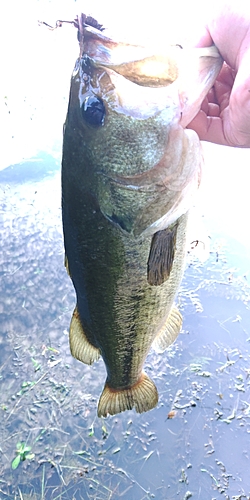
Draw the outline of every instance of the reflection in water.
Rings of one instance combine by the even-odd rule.
[[[250,294],[247,279],[244,275],[249,267],[249,258],[244,249],[235,245],[234,255],[229,254],[226,244],[218,237],[213,238],[210,257],[203,266],[190,257],[187,269],[178,298],[184,319],[183,331],[173,346],[163,356],[150,353],[145,366],[146,371],[155,381],[159,390],[160,400],[157,408],[146,414],[138,415],[133,411],[100,420],[96,416],[97,401],[102,388],[105,371],[102,361],[89,368],[71,357],[68,345],[68,328],[75,300],[71,283],[64,269],[60,203],[60,179],[57,173],[41,182],[7,185],[5,181],[0,185],[1,201],[1,236],[0,270],[1,280],[0,318],[1,332],[0,377],[1,387],[0,400],[1,422],[0,496],[9,499],[111,499],[138,500],[154,498],[158,500],[236,498],[250,494],[250,483],[248,471],[248,442],[250,409],[249,386],[249,306]],[[11,467],[19,441],[30,447],[34,458],[22,460],[14,471]],[[237,272],[237,251],[241,256],[241,270]]]

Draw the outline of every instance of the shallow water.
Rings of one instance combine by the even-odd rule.
[[[0,173],[0,278],[0,500],[55,499],[138,500],[154,498],[158,500],[185,500],[250,499],[249,457],[250,405],[249,385],[250,381],[250,290],[249,286],[250,248],[248,216],[250,210],[249,187],[249,151],[204,146],[207,170],[199,202],[210,241],[208,259],[203,263],[190,253],[184,278],[177,299],[184,318],[183,329],[174,345],[163,355],[149,354],[144,368],[157,384],[160,398],[157,408],[140,416],[133,411],[100,420],[96,415],[97,402],[105,380],[105,368],[101,360],[89,368],[71,357],[68,342],[68,329],[75,302],[75,293],[64,267],[60,199],[60,160],[61,132],[67,104],[70,72],[74,65],[75,55],[70,30],[61,33],[39,31],[33,21],[42,17],[52,23],[63,15],[60,2],[47,2],[49,7],[55,6],[58,11],[49,17],[43,11],[45,3],[26,0],[26,8],[15,17],[13,30],[21,45],[26,32],[28,45],[19,53],[26,54],[26,60],[17,57],[15,71],[19,74],[18,91],[12,75],[13,57],[8,57],[10,68],[6,73],[13,87],[6,85],[7,92],[1,117],[5,119],[6,138],[2,139]],[[32,449],[21,455],[15,452],[20,441]],[[38,56],[32,60],[29,53],[32,38]],[[26,458],[13,470],[13,459]],[[29,8],[34,9],[32,23],[28,18]],[[196,235],[196,225],[192,240],[204,238]],[[39,6],[39,16],[35,10],[35,5]]]
[[[221,230],[219,234],[213,233],[213,221],[205,217],[211,239],[209,259],[203,264],[190,252],[184,279],[177,299],[184,318],[183,330],[172,347],[163,356],[150,352],[145,365],[146,372],[156,381],[160,397],[157,408],[139,416],[133,411],[100,420],[96,416],[97,402],[105,380],[105,370],[102,361],[89,368],[71,357],[68,344],[68,328],[75,301],[73,288],[64,267],[60,203],[60,176],[57,163],[41,154],[38,159],[3,170],[0,181],[1,205],[1,242],[0,263],[1,285],[0,319],[1,337],[0,378],[1,385],[0,402],[1,419],[0,436],[1,449],[0,464],[1,475],[0,486],[1,498],[92,499],[188,499],[247,498],[250,494],[249,463],[250,404],[249,392],[250,356],[249,306],[250,300],[249,277],[249,249]],[[35,455],[22,461],[14,471],[11,466],[18,441],[32,447],[29,453]],[[34,181],[34,171],[29,175],[28,164],[41,165],[44,160],[44,176],[39,167]]]

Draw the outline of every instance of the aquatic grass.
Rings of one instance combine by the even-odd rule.
[[[27,381],[22,382],[21,386],[21,390],[16,393],[17,396],[21,396],[31,388],[35,385],[35,381]]]
[[[6,421],[8,421],[12,415],[17,410],[18,404],[19,406],[21,402],[26,393],[30,391],[38,385],[46,376],[49,372],[48,370],[47,372],[43,373],[43,375],[36,381],[34,381],[30,383],[23,382],[24,386],[23,388],[21,385],[21,391],[19,391],[19,396],[20,396],[18,400],[8,415]]]
[[[71,465],[60,465],[49,459],[48,463],[55,467],[64,487],[58,495],[54,496],[55,492],[58,487],[53,490],[53,500],[58,500],[64,498],[64,495],[69,493],[73,488],[76,488],[75,480],[69,484],[65,481],[63,476],[63,472],[70,471],[76,473],[79,480],[78,482],[78,486],[73,495],[77,492],[83,491],[80,486],[84,480],[85,492],[88,498],[93,498],[107,500],[117,498],[114,495],[119,488],[120,484],[119,480],[113,489],[110,484],[110,486],[106,486],[103,482],[102,475],[98,480],[99,474],[97,474],[97,478],[89,476],[89,471],[86,469],[81,469],[79,465],[75,466]],[[43,465],[41,500],[46,497],[45,469]],[[86,488],[86,482],[88,485],[89,490],[95,492],[98,496],[93,497],[91,492],[91,496],[88,495]],[[132,483],[131,485],[124,491],[128,491],[132,487]],[[85,500],[86,496],[84,495],[82,498]],[[108,467],[104,466],[104,468],[108,470]],[[105,494],[105,497],[102,495]]]
[[[143,455],[143,456],[131,461],[131,463],[137,463],[142,461],[143,463],[140,469],[141,470],[144,465],[146,461],[148,461],[150,457],[154,454],[156,450],[151,450],[150,452],[145,455]]]
[[[35,372],[41,369],[41,365],[38,361],[31,357],[31,360],[33,364],[34,370]]]
[[[90,436],[88,437],[93,437],[94,435],[94,422],[93,422],[90,427],[89,430],[90,431],[88,435]]]
[[[107,438],[109,433],[105,425],[106,424],[102,424],[101,431],[102,429],[102,435],[103,439],[106,439]]]
[[[207,473],[211,478],[214,482],[217,488],[219,487],[219,484],[217,480],[214,475],[207,470],[208,469],[203,468],[199,469],[201,470],[201,472]]]
[[[14,471],[18,466],[19,466],[20,462],[29,459],[27,460],[31,460],[35,457],[34,453],[30,453],[30,452],[32,448],[31,446],[27,446],[25,442],[18,442],[16,446],[16,451],[17,455],[12,461],[11,466]]]
[[[60,405],[59,399],[56,395],[62,386],[62,381],[60,377],[62,369],[56,374],[56,370],[51,384],[48,378],[45,380],[46,404],[50,410],[51,421],[46,429],[38,428],[38,433],[32,445],[39,440],[39,434],[48,430],[49,434],[45,442],[41,443],[40,452],[40,458],[35,449],[35,459],[29,473],[40,465],[40,479],[39,483],[41,494],[40,500],[51,499],[68,500],[68,498],[87,499],[113,500],[117,498],[129,498],[131,489],[131,498],[150,499],[154,498],[155,486],[150,493],[148,483],[139,476],[140,471],[149,461],[149,468],[156,448],[148,448],[152,434],[148,422],[142,423],[142,419],[133,416],[130,420],[124,419],[122,428],[117,427],[120,423],[119,419],[108,419],[104,421],[97,420],[94,416],[94,408],[87,409],[74,421],[74,435],[67,434],[67,416],[72,409],[73,400],[70,407]],[[32,398],[33,404],[40,401],[38,391],[28,389],[27,394]],[[182,394],[177,393],[185,402],[191,398],[183,386]],[[28,496],[20,486],[24,500],[35,499],[35,495]],[[66,442],[55,436],[59,432],[64,434]],[[132,470],[130,465],[136,456],[138,457],[138,464],[136,459]],[[57,488],[51,487],[50,480],[53,474],[53,483]],[[72,463],[72,459],[78,455],[78,459]],[[57,426],[54,421],[54,410],[57,423]],[[163,498],[160,493],[156,498]],[[18,493],[16,499],[21,500]],[[50,447],[45,447],[47,441]],[[60,458],[55,458],[60,452]],[[59,407],[62,413],[57,412]],[[35,492],[39,491],[36,485]],[[10,495],[9,500],[14,500]],[[77,425],[80,421],[83,425]],[[137,497],[133,496],[137,491]],[[76,396],[71,394],[71,398]],[[89,435],[93,430],[93,435]]]
[[[16,445],[16,452],[17,456],[12,460],[11,465],[11,466],[14,471],[18,467],[20,463],[26,460],[31,460],[36,457],[35,456],[34,452],[30,453],[35,444],[40,440],[42,435],[46,432],[46,429],[42,429],[40,433],[38,435],[34,440],[31,446],[26,444],[29,439],[30,435],[30,432],[26,442],[22,441],[18,441]]]
[[[41,487],[41,500],[44,500],[45,494],[45,465],[43,464],[42,470]]]
[[[50,346],[47,347],[48,350],[53,352],[57,354],[59,354],[59,350]]]

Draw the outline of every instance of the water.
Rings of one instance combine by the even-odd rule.
[[[7,96],[8,127],[16,133],[4,143],[7,151],[1,164],[0,179],[0,225],[1,229],[0,280],[0,499],[36,500],[76,499],[171,500],[192,498],[202,500],[250,498],[249,459],[250,405],[249,387],[250,377],[249,248],[248,216],[250,208],[248,192],[249,151],[205,146],[207,169],[200,204],[210,241],[209,257],[203,264],[191,253],[188,258],[186,272],[177,299],[184,318],[183,329],[174,345],[163,355],[149,354],[144,368],[155,382],[160,396],[157,408],[140,416],[133,411],[100,420],[96,415],[97,402],[105,380],[105,368],[101,360],[90,368],[71,358],[68,342],[68,329],[75,302],[75,294],[64,267],[60,198],[60,136],[67,102],[69,74],[76,56],[64,52],[67,78],[54,81],[54,76],[59,74],[59,60],[55,55],[62,40],[54,47],[54,31],[50,50],[44,50],[45,61],[38,59],[44,95],[37,81],[34,93],[30,93],[24,113],[15,105],[15,94]],[[47,78],[46,64],[54,68],[53,78]],[[31,449],[16,453],[19,442]],[[48,34],[39,32],[42,48]],[[54,103],[61,110],[55,118]],[[27,126],[32,114],[33,126]],[[20,464],[12,461],[20,456]],[[18,26],[24,28],[18,17]]]
[[[75,301],[74,292],[64,266],[60,203],[60,176],[57,163],[44,154],[37,159],[1,171],[1,250],[0,254],[1,296],[0,310],[1,340],[0,375],[1,390],[0,397],[1,425],[0,429],[1,457],[0,498],[92,499],[187,499],[238,498],[237,495],[250,495],[248,464],[250,421],[249,375],[250,371],[249,292],[249,253],[246,247],[221,231],[219,235],[212,232],[209,259],[202,265],[191,253],[178,299],[184,319],[183,330],[174,345],[163,355],[149,354],[145,368],[158,387],[160,398],[157,408],[145,414],[137,415],[134,411],[101,420],[96,417],[97,402],[105,380],[105,371],[102,361],[89,368],[71,357],[68,344],[68,328]],[[18,441],[31,447],[32,458],[23,460],[14,471],[11,467]],[[39,165],[36,181],[34,167],[29,174],[30,164]]]

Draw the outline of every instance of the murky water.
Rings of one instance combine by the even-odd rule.
[[[172,347],[163,355],[149,354],[144,368],[157,385],[160,398],[157,408],[140,416],[133,411],[100,420],[96,415],[97,402],[105,380],[105,368],[101,360],[90,368],[71,358],[68,342],[68,329],[75,302],[74,290],[64,268],[60,199],[60,146],[62,125],[66,110],[70,73],[77,55],[70,31],[56,33],[39,31],[36,22],[41,18],[50,22],[63,17],[62,1],[27,1],[21,3],[13,18],[13,11],[20,2],[12,1],[8,3],[13,24],[4,47],[12,40],[20,45],[19,52],[26,57],[15,57],[15,75],[19,75],[18,88],[13,73],[13,52],[3,51],[7,61],[5,94],[1,116],[5,121],[1,147],[0,184],[0,436],[0,500],[78,500],[82,499],[109,500],[149,500],[185,500],[250,499],[249,455],[250,443],[250,289],[249,285],[250,247],[248,216],[250,210],[248,160],[243,151],[223,148],[206,148],[205,153],[210,170],[201,199],[206,208],[204,218],[210,238],[210,252],[204,265],[190,253],[184,279],[177,298],[184,318],[183,330]],[[45,5],[55,8],[50,17],[43,10]],[[75,15],[75,2],[65,0],[64,7],[73,6]],[[103,12],[109,18],[106,2],[102,3]],[[19,162],[19,157],[29,157],[28,161]],[[185,14],[181,22],[189,27]],[[30,52],[34,46],[36,50],[35,58]]]
[[[250,407],[249,387],[250,383],[250,322],[249,253],[246,247],[222,232],[215,234],[210,226],[211,246],[208,260],[203,264],[190,255],[178,299],[184,318],[183,331],[173,346],[163,355],[149,354],[145,368],[156,383],[160,396],[158,407],[150,412],[138,416],[134,411],[100,420],[96,417],[97,402],[105,380],[105,370],[102,361],[89,368],[71,357],[68,344],[68,328],[75,301],[73,288],[64,267],[60,203],[60,177],[58,163],[48,156],[41,155],[31,161],[2,170],[0,180],[1,210],[1,241],[0,264],[1,281],[0,324],[1,333],[0,378],[1,387],[0,398],[1,425],[0,430],[0,498],[17,499],[111,499],[122,498],[126,500],[159,499],[229,499],[250,497],[249,459]],[[20,441],[31,448],[25,452],[15,452]],[[20,455],[20,464],[13,470],[13,460]]]

